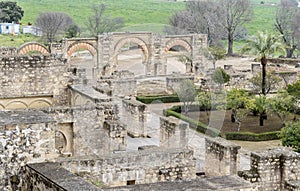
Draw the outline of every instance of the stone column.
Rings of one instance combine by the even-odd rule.
[[[237,173],[238,168],[237,164],[239,164],[239,156],[238,151],[241,147],[234,144],[219,137],[215,138],[206,138],[205,147],[206,147],[205,158],[205,168],[204,166],[206,176],[212,177],[213,176],[217,176],[236,175]]]

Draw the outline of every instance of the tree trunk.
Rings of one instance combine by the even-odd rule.
[[[228,47],[227,56],[229,56],[233,55],[233,41],[234,43],[233,39],[233,35],[229,32],[228,33]]]
[[[231,122],[234,123],[236,122],[235,116],[235,112],[237,111],[233,110],[232,109],[231,116]]]
[[[259,124],[260,126],[264,126],[264,118],[262,114],[260,114],[259,119]]]
[[[262,94],[265,95],[266,95],[266,69],[267,61],[266,57],[264,57],[261,59],[262,71]]]
[[[286,57],[288,58],[292,58],[294,50],[292,49],[286,49]]]

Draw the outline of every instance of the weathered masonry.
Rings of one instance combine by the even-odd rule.
[[[207,39],[206,35],[201,34],[166,36],[162,36],[157,34],[145,32],[137,32],[133,33],[125,32],[119,33],[111,33],[100,35],[95,38],[81,38],[67,39],[61,44],[47,48],[42,45],[35,43],[29,43],[24,45],[17,50],[21,55],[36,51],[43,54],[50,53],[60,53],[64,55],[64,58],[70,59],[73,53],[80,50],[88,50],[93,57],[94,57],[95,63],[92,67],[96,78],[104,75],[109,76],[115,71],[118,64],[117,57],[123,46],[129,43],[134,44],[143,51],[143,63],[145,66],[145,75],[149,75],[153,76],[166,74],[167,62],[166,57],[170,49],[174,47],[179,46],[183,48],[188,56],[191,56],[192,63],[186,63],[186,73],[191,73],[198,74],[203,65],[203,49],[207,47]],[[11,50],[7,50],[6,54],[10,54]]]

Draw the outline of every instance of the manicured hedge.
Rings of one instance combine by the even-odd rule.
[[[143,102],[141,103],[149,104],[157,102],[167,103],[180,102],[180,100],[178,96],[176,95],[158,95],[156,96],[137,96],[136,98],[137,100]]]
[[[204,124],[198,121],[192,119],[174,111],[170,110],[166,110],[165,113],[166,116],[173,116],[189,123],[190,127],[194,129],[199,132],[207,134],[213,136],[219,136],[220,134],[218,130],[213,128],[211,128]]]
[[[280,139],[280,131],[272,131],[274,132],[257,133],[259,134],[248,132],[230,132],[226,133],[226,139],[229,140],[234,140],[251,141],[262,141],[275,140]]]

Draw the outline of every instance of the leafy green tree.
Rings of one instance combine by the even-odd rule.
[[[266,97],[267,96],[262,95],[260,96],[255,98],[254,103],[254,108],[251,108],[258,112],[259,116],[259,124],[260,126],[264,126],[264,118],[265,120],[267,116],[266,112],[267,112],[268,105],[268,101]]]
[[[296,82],[287,86],[287,92],[291,95],[297,98],[298,99],[300,99],[300,80],[297,80]]]
[[[248,92],[246,90],[242,89],[231,89],[227,94],[227,108],[231,109],[232,113],[231,114],[231,121],[237,123],[238,125],[238,131],[240,131],[241,124],[242,122],[247,116],[250,112],[250,108],[252,107]]]
[[[198,103],[199,107],[205,111],[207,119],[207,122],[209,122],[209,115],[211,108],[211,93],[209,92],[201,91],[197,94],[196,101]]]
[[[280,52],[280,51],[285,52],[285,45],[282,43],[281,36],[266,32],[267,33],[264,33],[260,31],[257,36],[255,36],[249,39],[245,46],[242,47],[241,50],[242,53],[248,52],[257,56],[257,60],[260,60],[262,68],[262,84],[261,82],[262,91],[261,91],[263,95],[266,95],[266,72],[267,58],[273,54],[273,53]]]
[[[76,37],[80,35],[80,30],[79,26],[75,24],[71,24],[68,28],[66,32],[66,38],[72,38]]]
[[[296,121],[298,122],[293,122],[287,123],[285,127],[281,129],[281,137],[282,145],[285,146],[292,147],[296,152],[300,152],[300,121]]]
[[[184,106],[183,110],[186,114],[189,110],[190,105],[193,103],[197,95],[197,92],[195,88],[194,83],[190,80],[185,80],[180,83],[180,85],[175,90],[181,102],[183,102]]]
[[[1,11],[0,18],[0,22],[11,23],[13,22],[18,23],[22,18],[24,14],[24,12],[20,6],[18,6],[16,2],[8,1],[1,1],[0,4],[0,13]]]
[[[230,77],[226,72],[225,70],[221,68],[217,68],[212,74],[211,77],[213,82],[217,83],[218,84],[220,89],[221,89],[222,85],[228,82],[229,82],[230,78]]]
[[[276,89],[276,87],[282,80],[281,78],[276,75],[272,72],[267,72],[266,75],[266,82],[265,87],[266,93],[268,93],[272,90]],[[252,84],[252,88],[254,93],[259,93],[260,95],[262,88],[262,73],[258,73],[258,74],[254,76],[249,80]]]
[[[111,18],[111,16],[107,15],[104,14],[106,10],[106,8],[105,4],[101,4],[99,5],[95,5],[92,7],[93,11],[93,15],[91,15],[88,19],[87,25],[88,29],[92,35],[96,35],[109,32],[115,31],[118,29],[123,27],[124,25],[124,21],[122,17]]]
[[[280,118],[283,128],[285,125],[287,116],[292,112],[294,112],[296,108],[295,102],[295,98],[293,96],[289,95],[287,91],[282,91],[274,97],[269,99],[268,104],[269,102],[269,107],[270,111],[274,112]]]
[[[204,50],[204,55],[207,59],[212,61],[213,63],[214,68],[215,70],[215,65],[217,61],[222,59],[226,58],[226,50],[219,46],[215,45],[216,46],[211,46],[206,50]]]

